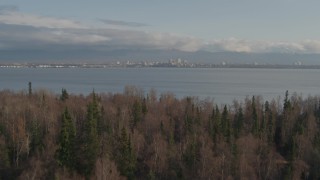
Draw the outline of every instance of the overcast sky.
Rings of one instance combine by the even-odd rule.
[[[79,0],[75,1],[57,0],[52,1],[46,0],[0,0],[0,50],[38,50],[81,49],[85,48],[98,50],[121,49],[174,49],[191,52],[199,50],[207,50],[213,52],[223,51],[242,52],[283,52],[306,53],[320,53],[320,25],[319,21],[320,15],[320,0],[314,0],[188,0],[116,0],[112,1],[104,0]]]

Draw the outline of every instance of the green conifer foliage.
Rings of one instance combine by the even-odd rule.
[[[208,130],[209,134],[212,139],[215,139],[215,135],[214,124],[215,110],[213,107],[212,113],[209,119],[208,124]]]
[[[1,130],[0,132],[0,170],[3,169],[10,167],[9,153],[8,148],[5,141],[5,136],[2,135]]]
[[[187,114],[185,115],[184,124],[184,129],[186,134],[193,134],[193,128],[194,120],[192,116]]]
[[[146,114],[148,111],[147,104],[146,100],[147,102],[146,98],[143,98],[142,105],[142,111],[143,115],[147,115]]]
[[[289,95],[288,91],[286,91],[283,106],[283,110],[282,115],[277,126],[277,133],[276,131],[278,141],[277,143],[279,147],[283,147],[289,140],[289,139],[292,135],[289,128],[288,128],[291,122],[290,117],[291,109],[292,111],[291,103],[288,96],[290,96]]]
[[[266,101],[265,106],[265,115],[266,127],[267,141],[270,145],[271,144],[274,142],[275,131],[275,127],[273,115],[271,109],[270,111],[269,103],[270,102]]]
[[[230,121],[230,117],[229,119],[228,114],[229,116],[227,107],[225,104],[224,109],[222,115],[221,121],[222,129],[223,134],[227,142],[230,142],[231,134]]]
[[[132,108],[132,117],[131,128],[132,130],[135,126],[136,128],[137,123],[141,121],[143,116],[142,111],[142,107],[141,103],[137,100],[136,100],[133,105]]]
[[[214,142],[216,142],[219,135],[220,135],[221,131],[221,116],[218,106],[216,106],[213,110],[211,117],[210,126],[208,127],[212,127],[210,129],[210,134]]]
[[[28,84],[28,93],[30,97],[32,94],[32,83],[30,81]]]
[[[263,115],[261,121],[260,128],[259,132],[260,130],[260,134],[261,138],[264,138],[266,133],[267,123],[267,116],[269,115],[267,115],[265,110],[264,109]]]
[[[234,134],[237,139],[240,135],[241,131],[243,127],[244,117],[242,108],[240,107],[238,110],[236,117],[235,122]]]
[[[200,153],[200,149],[199,144],[197,140],[193,139],[187,146],[187,147],[184,152],[183,157],[184,162],[189,171],[190,171],[194,174],[192,175],[196,175],[197,171],[197,167],[200,161],[200,157],[201,157]]]
[[[102,113],[104,110],[103,106],[100,106],[99,101],[99,99],[95,93],[93,91],[92,98],[92,108],[93,118],[96,124],[95,125],[95,126],[97,130],[98,135],[101,135],[103,131],[106,131],[107,129],[107,124],[104,123],[107,123],[103,121],[103,118]]]
[[[217,132],[221,132],[221,114],[219,109],[217,105],[216,104],[215,113],[216,111],[215,116],[215,127],[217,131]]]
[[[132,148],[131,141],[130,137],[128,137],[126,129],[123,127],[121,130],[121,132],[119,142],[119,150],[117,155],[118,167],[118,168],[121,174],[125,176],[129,179],[133,179],[135,175],[136,165],[136,158]]]
[[[284,108],[284,112],[291,108],[291,102],[290,104],[288,89],[285,94],[284,105],[283,110]]]
[[[42,141],[43,141],[44,134],[44,130],[42,126],[41,128],[40,122],[37,120],[33,119],[30,124],[30,131],[29,129],[31,136],[31,141],[30,145],[31,147],[31,151],[33,152],[37,150],[42,150],[44,146]]]
[[[253,122],[252,127],[252,133],[254,136],[258,136],[259,134],[259,124],[257,114],[256,107],[255,98],[253,95],[252,100],[252,118]]]
[[[97,120],[99,117],[100,112],[99,111],[97,107],[97,104],[95,94],[93,94],[93,102],[88,105],[87,108],[87,116],[83,126],[82,131],[79,137],[78,142],[77,164],[77,168],[79,173],[85,175],[87,179],[89,179],[94,169],[97,157],[98,157],[98,152],[99,144],[97,126]]]
[[[61,93],[60,100],[63,101],[67,100],[69,97],[69,95],[66,89],[63,88]]]
[[[72,120],[71,116],[67,108],[65,108],[65,110],[62,116],[61,128],[59,138],[59,147],[56,152],[56,158],[58,162],[59,165],[64,166],[70,169],[74,169],[75,165],[75,142],[76,134],[75,127]]]

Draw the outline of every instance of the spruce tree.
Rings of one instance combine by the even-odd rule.
[[[10,161],[9,150],[5,141],[5,137],[2,133],[0,128],[0,170],[2,170],[10,167]],[[1,176],[0,174],[0,178],[1,180]]]
[[[143,116],[141,115],[143,115],[142,112],[142,107],[141,103],[137,100],[136,100],[133,105],[132,108],[131,114],[132,112],[132,114],[131,127],[132,132],[135,126],[136,128],[137,123],[141,121]]]
[[[217,105],[216,104],[215,115],[214,120],[215,118],[214,125],[215,129],[218,134],[221,133],[221,127],[222,129],[221,122],[221,114],[219,109]]]
[[[191,140],[184,152],[183,155],[183,159],[186,166],[189,171],[192,172],[193,176],[196,176],[197,172],[197,167],[200,161],[201,154],[200,153],[200,143],[194,138],[195,139]]]
[[[210,131],[210,133],[214,143],[217,142],[218,138],[221,132],[221,114],[218,107],[217,105],[214,109],[213,107],[212,119],[211,126],[208,127],[212,127]]]
[[[192,116],[188,114],[185,115],[184,124],[184,129],[185,133],[191,135],[189,134],[193,134],[193,128],[194,120]]]
[[[142,105],[142,110],[143,116],[144,114],[145,116],[148,111],[147,105],[146,98],[143,98]]]
[[[290,131],[288,127],[290,127],[289,125],[290,121],[289,116],[292,108],[291,107],[291,103],[289,99],[289,94],[286,90],[285,97],[283,105],[283,112],[279,122],[278,127],[277,126],[278,131],[277,133],[280,138],[278,138],[279,140],[279,144],[280,146],[284,146],[287,142],[292,134],[290,134]]]
[[[123,127],[121,130],[121,132],[119,140],[119,147],[117,157],[118,164],[118,168],[121,174],[125,176],[129,179],[133,179],[135,174],[136,166],[136,158],[133,151],[130,137],[128,137],[126,129]]]
[[[208,130],[210,137],[214,140],[216,135],[215,134],[214,124],[215,122],[215,110],[213,107],[212,113],[209,119],[208,126]]]
[[[75,143],[76,133],[74,124],[67,108],[65,108],[65,110],[63,114],[62,115],[61,128],[59,138],[59,147],[56,152],[57,158],[56,156],[59,165],[67,167],[69,169],[73,169],[75,165]]]
[[[87,116],[83,126],[82,131],[79,137],[79,144],[77,158],[77,168],[79,172],[80,173],[84,175],[85,175],[86,179],[89,179],[94,169],[97,157],[98,157],[98,152],[99,144],[98,137],[97,124],[97,120],[99,113],[98,109],[96,107],[96,101],[95,96],[94,94],[93,102],[88,105],[87,108]]]
[[[253,120],[252,129],[252,133],[254,136],[258,136],[259,134],[259,124],[257,114],[256,107],[255,98],[253,95],[252,100],[252,122]]]
[[[61,93],[60,100],[63,101],[67,100],[69,97],[69,95],[66,89],[63,88]]]
[[[30,81],[28,84],[28,95],[31,96],[32,94],[32,83]]]
[[[222,115],[221,123],[222,125],[222,130],[223,134],[226,139],[227,142],[230,142],[231,135],[230,120],[228,116],[228,110],[226,105],[225,104],[224,109]]]
[[[44,146],[43,141],[44,134],[44,130],[39,121],[35,119],[33,119],[30,124],[29,130],[31,135],[31,143],[30,141],[31,152],[35,152],[37,150],[42,150]]]
[[[91,102],[92,107],[93,119],[95,119],[96,127],[98,135],[101,135],[103,131],[106,131],[107,129],[107,128],[103,121],[102,113],[104,110],[103,106],[100,106],[99,101],[99,99],[95,93],[94,91],[92,94],[92,104]]]
[[[273,115],[271,109],[270,111],[269,103],[270,102],[266,101],[265,106],[265,112],[266,128],[267,140],[270,145],[274,142],[274,137],[275,129],[274,131],[275,125],[273,119]]]
[[[290,104],[288,89],[285,93],[284,105],[283,106],[284,111],[286,111],[290,109],[291,107],[291,102]]]
[[[235,137],[238,138],[240,135],[241,131],[243,127],[244,117],[242,108],[241,106],[238,110],[235,121],[234,132]]]
[[[270,106],[269,105],[267,100],[265,104],[265,108],[263,114],[261,122],[260,129],[261,134],[260,134],[262,138],[266,138],[267,137],[266,135],[267,129],[268,113],[267,109],[269,109],[269,107],[266,107],[266,106]],[[263,106],[262,107],[263,109]]]

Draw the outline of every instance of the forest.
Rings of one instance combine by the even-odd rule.
[[[52,179],[56,180],[65,179],[113,179],[151,179],[273,179],[320,179],[320,98],[316,96],[303,98],[295,93],[284,92],[283,97],[276,97],[270,101],[264,101],[261,96],[251,96],[241,100],[235,100],[230,104],[216,104],[213,99],[201,99],[194,97],[177,98],[171,93],[158,94],[153,88],[148,93],[135,86],[125,86],[123,93],[92,93],[88,95],[69,94],[65,88],[58,94],[43,89],[32,90],[31,85],[28,90],[15,91],[7,90],[0,90],[0,179]]]

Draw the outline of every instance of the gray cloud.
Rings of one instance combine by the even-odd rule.
[[[101,50],[116,49],[176,49],[184,51],[195,51],[199,49],[202,43],[202,42],[195,38],[187,37],[182,37],[175,35],[164,33],[149,33],[141,31],[110,29],[101,29],[97,28],[88,29],[66,28],[55,28],[37,27],[22,25],[2,24],[0,26],[0,37],[4,45],[0,46],[3,49],[46,49],[49,47],[52,49],[59,48],[63,45],[65,50],[72,49],[80,49],[84,48]]]
[[[98,20],[108,25],[122,26],[131,27],[143,27],[148,26],[147,24],[135,22],[122,21],[116,20],[104,19],[100,19]]]
[[[88,26],[72,20],[41,16],[17,12],[14,7],[3,7],[0,16],[0,50],[26,50],[30,49],[35,50],[51,51],[60,50],[66,51],[70,50],[81,49],[104,51],[120,49],[161,49],[159,50],[173,49],[190,52],[201,50],[213,52],[229,51],[232,52],[251,52],[264,53],[268,52],[295,53],[320,53],[320,41],[316,40],[307,40],[299,42],[283,42],[261,41],[254,41],[232,38],[213,40],[206,42],[198,38],[168,33],[147,32],[140,30],[94,27]],[[138,23],[106,20],[106,23],[127,26],[143,26],[143,24]]]
[[[176,49],[186,51],[195,51],[199,49],[202,43],[199,39],[195,38],[176,35],[165,33],[150,33],[142,31],[110,28],[96,28],[84,25],[80,23],[71,20],[40,16],[16,12],[8,12],[0,15],[0,39],[3,40],[0,48],[5,49],[25,49],[44,49],[50,47],[50,49],[59,48],[62,44],[66,50],[69,48],[74,49],[86,47],[91,49],[96,48],[100,50],[109,48],[128,49]]]

